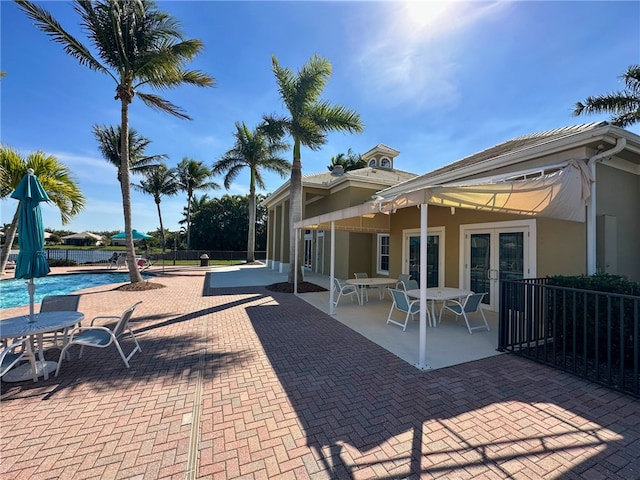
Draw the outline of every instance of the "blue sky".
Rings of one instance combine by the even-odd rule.
[[[171,167],[187,156],[210,165],[233,146],[234,122],[243,121],[253,129],[265,113],[285,114],[271,68],[271,55],[296,72],[314,53],[330,60],[334,71],[322,98],[358,111],[365,126],[363,134],[331,134],[325,147],[317,152],[302,150],[303,175],[325,171],[331,157],[350,148],[361,154],[381,142],[400,151],[394,167],[421,174],[517,136],[576,124],[609,119],[607,115],[575,117],[571,114],[575,101],[625,88],[619,77],[629,65],[640,63],[640,2],[356,2],[258,2],[162,1],[157,4],[179,20],[186,37],[201,39],[205,51],[189,65],[216,77],[216,88],[183,87],[159,93],[192,116],[191,122],[153,111],[135,99],[130,111],[130,125],[152,141],[147,154],[168,154]],[[115,86],[111,78],[80,65],[47,36],[36,28],[12,2],[1,1],[1,68],[8,75],[0,81],[2,143],[26,154],[38,150],[54,155],[71,169],[88,201],[85,210],[64,227],[55,208],[43,208],[46,228],[97,231],[123,229],[121,198],[114,168],[100,156],[91,126],[119,124],[119,102],[113,99]],[[133,227],[145,232],[159,228],[153,198],[133,192]],[[88,46],[70,2],[41,2],[66,29]],[[187,196],[162,199],[164,227],[176,231]],[[248,174],[240,176],[230,190],[208,191],[209,196],[248,193]],[[0,201],[1,223],[9,223],[15,210],[15,200]],[[267,192],[272,192],[286,180],[267,173]]]

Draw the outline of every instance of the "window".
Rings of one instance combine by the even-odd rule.
[[[384,156],[381,160],[380,165],[381,167],[386,168],[391,168],[391,162],[389,158],[385,157]]]
[[[371,167],[375,167],[376,165],[376,160],[377,159],[373,158],[368,162],[368,166]]]
[[[377,239],[377,274],[389,274],[389,234],[378,234]]]

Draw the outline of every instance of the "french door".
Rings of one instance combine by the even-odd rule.
[[[512,222],[501,222],[492,226],[481,227],[465,226],[460,228],[464,240],[463,287],[476,292],[488,292],[483,301],[488,309],[497,311],[499,303],[499,285],[501,280],[511,280],[531,277],[535,275],[533,271],[535,264],[535,243],[532,239],[530,220],[523,224],[508,225]],[[535,233],[535,222],[532,229]]]
[[[306,269],[312,269],[312,262],[313,254],[312,256],[313,246],[313,234],[310,230],[306,230],[304,238],[304,248],[303,267]]]
[[[427,238],[427,287],[434,287],[441,286],[444,281],[444,228],[429,228]],[[420,282],[420,235],[419,230],[404,230],[403,255],[403,268],[402,273],[406,273],[410,274],[412,279]]]

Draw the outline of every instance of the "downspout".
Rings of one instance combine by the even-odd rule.
[[[587,275],[594,275],[596,272],[596,183],[596,162],[610,158],[624,149],[627,143],[625,138],[618,138],[615,146],[608,150],[599,153],[591,157],[588,161],[587,165],[589,168],[591,176],[590,197],[587,213]]]

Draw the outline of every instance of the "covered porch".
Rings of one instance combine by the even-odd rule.
[[[405,331],[395,325],[386,323],[392,302],[388,292],[381,301],[375,291],[369,295],[369,300],[360,305],[349,298],[341,298],[338,306],[333,309],[333,317],[337,320],[400,358],[413,366],[419,365],[419,323],[417,314],[415,322],[410,320]],[[497,351],[498,341],[498,317],[496,312],[484,311],[491,330],[487,332],[479,330],[470,335],[462,318],[456,319],[452,313],[444,313],[442,322],[435,327],[426,327],[426,363],[428,369],[437,369],[502,354]],[[298,296],[318,309],[329,314],[329,291],[325,292],[298,293]],[[304,280],[324,287],[329,290],[330,277],[311,272],[305,272]],[[479,323],[478,314],[472,314],[469,319],[473,323]],[[435,313],[439,312],[438,304]]]
[[[583,161],[571,160],[564,163],[533,171],[510,172],[503,177],[478,179],[472,181],[445,185],[414,184],[410,182],[382,191],[371,201],[298,221],[294,225],[299,237],[302,230],[321,229],[330,233],[330,285],[335,277],[336,243],[335,234],[337,230],[367,233],[392,233],[393,218],[398,210],[414,207],[419,208],[419,233],[418,278],[420,289],[420,304],[427,305],[427,253],[429,214],[429,205],[450,208],[453,216],[457,208],[473,212],[487,212],[508,214],[523,218],[542,217],[580,223],[593,218],[586,215],[585,206],[593,212],[593,206],[589,204],[591,181],[590,171]],[[427,357],[430,341],[435,349],[433,334],[429,335],[427,330],[438,330],[427,326],[426,311],[420,310],[414,351],[418,361],[407,360],[420,369],[434,368]],[[536,239],[534,234],[529,251],[532,257],[529,268],[519,272],[520,278],[536,275]],[[592,221],[588,221],[587,232],[587,255],[589,260],[595,259],[594,243],[595,229]],[[323,311],[332,315],[337,314],[333,305],[334,291],[330,289]],[[482,286],[464,285],[465,280],[459,275],[459,287],[479,293],[489,293]],[[299,242],[295,242],[295,277],[297,282]],[[490,280],[500,280],[500,274],[497,268],[489,267],[494,272]],[[439,279],[437,287],[451,286],[443,280]],[[377,314],[385,327],[387,315]],[[497,335],[495,314],[492,318],[494,324],[493,333]],[[493,309],[498,305],[497,294],[494,294]],[[458,254],[458,264],[460,269],[462,254]],[[375,338],[373,329],[366,337]],[[401,273],[407,273],[404,266]],[[484,264],[483,271],[488,270]]]

